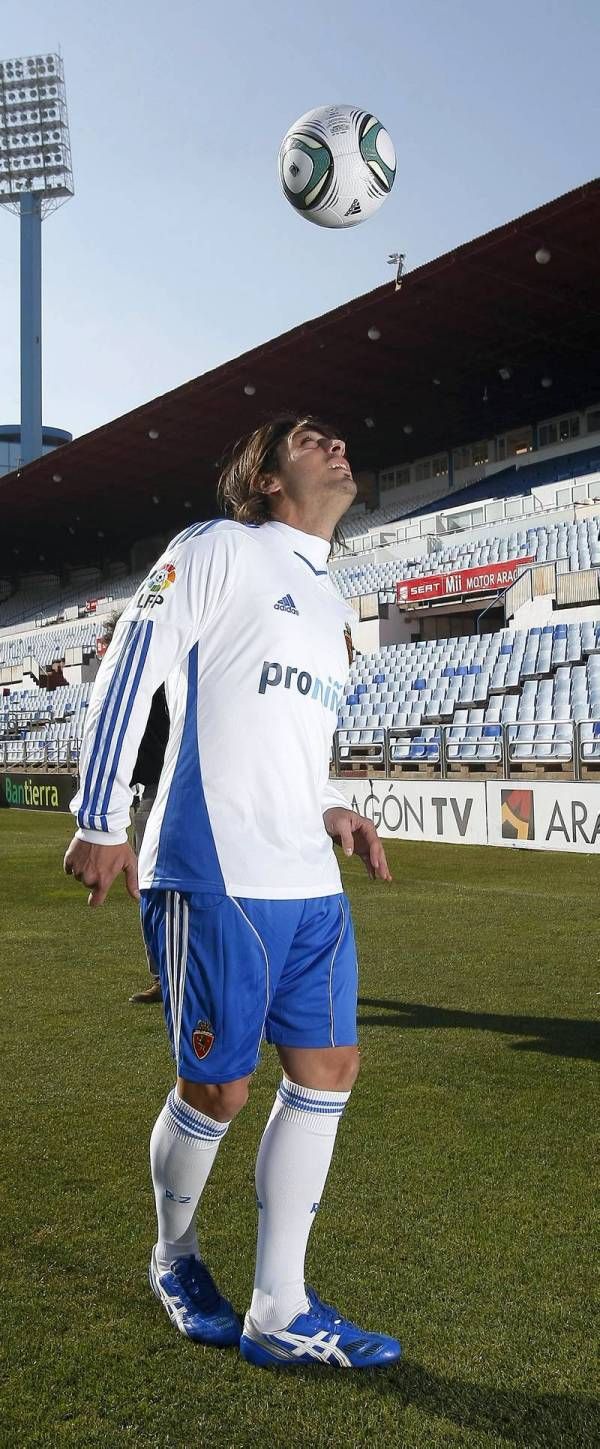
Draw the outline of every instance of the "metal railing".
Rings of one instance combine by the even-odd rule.
[[[407,505],[404,514],[399,509],[397,518],[383,524],[374,524],[371,531],[367,522],[369,515],[365,514],[365,534],[352,535],[347,541],[347,549],[356,555],[383,546],[377,535],[385,535],[385,546],[419,540],[433,534],[443,539],[483,528],[489,529],[496,525],[534,519],[534,526],[543,519],[543,514],[570,513],[569,522],[577,522],[577,508],[584,504],[589,507],[600,502],[600,485],[597,474],[574,476],[555,485],[562,495],[547,502],[531,492],[500,498],[494,498],[494,473],[474,477],[435,497],[437,489],[433,488],[431,498],[423,496]],[[455,496],[463,487],[470,487],[485,480],[490,486],[490,497],[478,503],[456,505]],[[434,500],[440,504],[436,513],[419,514],[419,507]],[[548,485],[535,484],[539,489]]]
[[[334,775],[341,778],[363,770],[383,776],[416,770],[425,765],[442,779],[465,767],[486,768],[506,779],[536,765],[554,768],[578,781],[585,770],[600,770],[600,715],[579,720],[521,719],[507,722],[428,724],[382,728],[373,731],[349,730],[336,731],[333,738],[331,767]],[[77,769],[80,746],[78,741],[44,741],[0,739],[0,769]],[[345,743],[348,733],[366,733],[378,736],[362,742]]]
[[[42,741],[4,739],[0,741],[0,769],[6,770],[17,769],[33,769],[48,770],[63,769],[72,770],[78,766],[80,749],[78,741]]]
[[[382,728],[374,731],[344,730],[336,732],[333,743],[332,772],[339,778],[365,771],[385,776],[412,771],[427,766],[442,779],[465,767],[490,770],[506,779],[526,772],[527,767],[543,766],[579,780],[584,770],[600,770],[600,717],[580,720],[518,719],[514,721],[477,724],[428,724]],[[369,733],[377,735],[376,739],[347,743],[345,736],[353,733]]]
[[[579,570],[569,571],[567,558],[558,558],[550,562],[540,562],[527,566],[506,590],[504,596],[504,607],[505,621],[511,619],[522,606],[540,596],[555,597],[558,607],[597,602],[600,589],[600,574],[597,566]]]

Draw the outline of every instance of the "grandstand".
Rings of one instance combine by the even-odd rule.
[[[522,772],[589,770],[600,760],[600,618],[597,623],[562,624],[412,645],[387,646],[355,661],[340,711],[336,744],[336,769],[340,775],[364,762],[374,772],[389,775],[418,766],[436,774],[485,768],[507,777]]]
[[[339,421],[359,484],[358,502],[344,521],[346,548],[331,559],[332,581],[357,617],[352,629],[357,653],[340,707],[331,768],[340,776],[548,775],[581,778],[600,769],[600,377],[595,319],[600,312],[600,284],[595,261],[600,210],[600,183],[594,182],[405,276],[401,292],[385,286],[210,373],[0,480],[6,540],[0,592],[0,769],[74,770],[97,662],[96,641],[107,615],[133,595],[164,544],[193,518],[213,517],[215,479],[225,443],[294,399]],[[463,570],[483,571],[473,596],[451,581]],[[442,581],[432,598],[406,587],[431,575]],[[512,587],[495,587],[494,567],[511,566]],[[542,242],[552,258],[544,273],[534,258]],[[523,286],[527,286],[528,326],[522,329]],[[469,350],[461,344],[461,317],[468,321]],[[575,244],[579,260],[576,275],[568,261]]]
[[[358,653],[340,705],[332,766],[336,773],[419,774],[486,772],[508,777],[520,773],[590,774],[600,767],[600,617],[569,620],[567,610],[552,622],[474,634],[463,632],[432,640],[404,639]],[[76,768],[92,679],[83,680],[86,665],[92,676],[96,668],[96,639],[102,628],[101,614],[69,622],[0,636],[0,679],[6,683],[0,713],[0,768]],[[472,538],[434,554],[438,572],[532,557],[536,566],[555,562],[567,575],[591,570],[597,583],[600,566],[600,517],[591,517],[576,523],[563,522],[478,541]],[[346,598],[377,593],[384,609],[396,595],[397,580],[420,576],[424,561],[391,558],[381,565],[332,566],[332,577]],[[79,681],[50,691],[32,683],[35,663],[41,671],[58,662]],[[141,582],[139,574],[119,578],[118,603],[124,602]],[[102,603],[107,612],[116,601],[106,598]],[[77,609],[86,610],[86,600],[79,599]]]
[[[51,692],[43,689],[16,691],[4,695],[0,707],[0,769],[77,769],[79,750],[91,688],[90,683],[77,686],[63,686]]]
[[[591,777],[600,767],[600,616],[580,618],[554,608],[554,598],[543,602],[554,618],[520,629],[517,620],[491,632],[469,633],[472,612],[458,628],[454,612],[446,636],[434,639],[407,637],[361,649],[361,621],[353,628],[359,648],[340,706],[331,767],[337,775],[441,775],[483,773],[510,778],[521,773]],[[144,577],[140,571],[101,580],[112,591],[92,600],[83,596],[101,581],[82,570],[83,582],[63,595],[63,614],[55,612],[61,601],[54,596],[53,612],[33,628],[20,620],[0,633],[0,680],[4,689],[0,713],[0,769],[76,770],[92,680],[97,668],[96,643],[105,616],[132,596]],[[520,586],[528,573],[543,569],[548,591],[548,564],[563,576],[592,578],[598,599],[600,572],[600,515],[574,520],[572,506],[555,523],[504,532],[463,528],[459,542],[443,547],[449,514],[437,514],[441,532],[429,554],[411,558],[396,557],[393,543],[384,562],[376,564],[373,538],[368,537],[365,555],[356,554],[350,567],[343,556],[332,559],[331,576],[342,596],[357,604],[375,599],[374,614],[413,623],[429,613],[428,608],[407,612],[396,603],[399,581],[418,579],[432,566],[438,574],[523,560]],[[51,692],[44,687],[44,672],[59,664],[69,682]],[[31,595],[17,590],[9,603],[28,612]],[[470,606],[484,613],[490,590]],[[503,591],[506,617],[512,590]],[[415,525],[428,515],[415,515]]]
[[[515,531],[502,539],[491,533],[484,540],[461,543],[436,552],[432,561],[436,572],[449,572],[458,567],[474,567],[516,559],[530,557],[537,563],[554,562],[563,563],[565,572],[600,566],[600,517],[573,524],[563,524]],[[368,564],[337,568],[332,575],[343,598],[351,598],[376,592],[392,592],[395,600],[395,586],[399,579],[417,578],[424,573],[423,559],[405,560],[390,559],[380,564]]]

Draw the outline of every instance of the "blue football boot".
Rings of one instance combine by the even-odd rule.
[[[177,1257],[166,1272],[158,1273],[154,1248],[149,1269],[150,1285],[156,1297],[180,1332],[193,1340],[221,1347],[238,1345],[240,1337],[241,1324],[230,1302],[220,1294],[207,1267],[194,1255]]]
[[[258,1330],[247,1313],[240,1343],[241,1354],[249,1363],[264,1367],[278,1367],[316,1364],[334,1368],[375,1368],[388,1367],[400,1358],[402,1350],[398,1341],[386,1335],[367,1332],[341,1316],[338,1310],[320,1301],[315,1292],[307,1286],[306,1292],[309,1302],[309,1311],[297,1315],[285,1329],[269,1333]]]

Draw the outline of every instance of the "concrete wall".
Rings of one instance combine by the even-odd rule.
[[[76,665],[64,665],[62,671],[65,679],[70,685],[92,682],[96,677],[101,662],[93,655],[87,663]]]

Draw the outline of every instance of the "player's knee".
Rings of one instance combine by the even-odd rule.
[[[188,1081],[180,1078],[178,1082],[178,1092],[181,1097],[198,1111],[218,1122],[226,1122],[232,1120],[247,1103],[249,1092],[249,1077],[226,1083],[208,1084]]]
[[[333,1065],[336,1078],[336,1085],[331,1085],[329,1089],[335,1091],[351,1091],[359,1073],[360,1067],[360,1056],[358,1047],[348,1047],[342,1051]]]
[[[321,1089],[336,1092],[350,1092],[359,1074],[360,1060],[358,1047],[351,1046],[346,1048],[337,1048],[323,1052],[319,1064],[319,1085]]]

